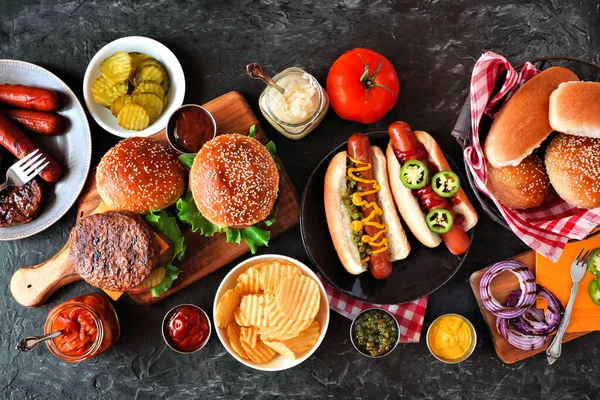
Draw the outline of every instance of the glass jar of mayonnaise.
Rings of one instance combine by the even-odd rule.
[[[259,100],[259,106],[264,116],[272,126],[285,136],[291,139],[301,139],[309,133],[321,122],[329,107],[329,100],[327,94],[315,78],[300,68],[292,67],[284,70],[272,78],[284,91],[284,93],[269,85],[262,93]]]

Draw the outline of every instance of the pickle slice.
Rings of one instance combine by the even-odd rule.
[[[145,60],[150,58],[151,57],[143,53],[135,52],[130,52],[129,54],[133,61],[133,69],[136,70],[140,64],[142,62]]]
[[[131,103],[138,104],[142,106],[146,111],[149,118],[149,123],[152,123],[156,121],[160,115],[163,109],[163,104],[161,99],[157,95],[150,93],[140,93],[138,94],[133,94],[131,97]]]
[[[111,113],[117,118],[120,111],[124,106],[130,102],[129,98],[131,97],[128,95],[123,95],[118,97],[112,102],[112,103],[110,107],[111,109]]]
[[[100,75],[94,82],[92,85],[92,94],[95,101],[102,105],[106,107],[110,107],[113,101],[118,97],[126,94],[128,89],[127,83],[115,84],[104,76],[105,75]]]
[[[134,86],[138,86],[143,81],[148,81],[146,80],[155,81],[162,85],[164,80],[164,75],[163,71],[159,66],[155,65],[147,65],[145,66],[140,66],[136,72],[133,81]]]
[[[102,61],[99,68],[101,73],[109,80],[116,84],[123,83],[129,80],[133,74],[134,68],[134,64],[130,55],[123,51],[119,51]]]
[[[144,288],[149,289],[154,287],[160,284],[163,280],[166,274],[166,267],[155,268],[142,282],[141,285]]]
[[[162,81],[156,80],[163,88],[166,94],[169,92],[170,86],[170,81],[168,72],[162,63],[152,57],[141,62],[137,70],[136,71],[136,75],[142,69],[149,66],[153,66],[157,67],[161,70],[163,77]],[[137,86],[141,81],[148,80],[153,80],[145,78],[144,79],[140,79],[136,82],[134,79],[134,84]]]
[[[135,89],[132,94],[145,93],[151,93],[156,95],[160,98],[163,103],[163,109],[166,105],[167,96],[164,90],[160,84],[155,81],[142,81]]]
[[[129,103],[124,106],[119,113],[117,119],[118,124],[125,129],[130,130],[140,131],[148,127],[149,123],[149,117],[145,109],[140,104]]]

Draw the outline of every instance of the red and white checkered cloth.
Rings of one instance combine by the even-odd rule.
[[[354,299],[345,294],[339,292],[325,281],[320,275],[319,277],[325,288],[329,302],[330,308],[340,314],[352,320],[362,311],[366,309],[375,307],[383,309],[389,312],[395,316],[398,322],[400,330],[399,343],[418,343],[420,339],[428,297],[426,296],[411,302],[394,305],[385,305],[373,304]]]
[[[494,198],[486,187],[487,173],[484,155],[479,138],[479,127],[483,115],[493,118],[504,102],[524,83],[540,72],[531,63],[526,63],[520,72],[516,71],[505,58],[492,52],[487,52],[480,57],[473,70],[470,89],[472,135],[473,145],[465,149],[464,155],[479,190],[491,198],[515,234],[532,249],[554,261],[558,260],[568,239],[583,239],[596,227],[600,224],[600,208],[585,210],[570,206],[556,195],[551,196],[542,206],[527,210],[516,210],[505,207]],[[502,83],[501,88],[495,93],[494,89]]]

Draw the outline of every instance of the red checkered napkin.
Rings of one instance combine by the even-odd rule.
[[[340,314],[352,320],[362,311],[366,309],[375,307],[383,309],[389,312],[395,316],[398,322],[400,329],[399,343],[418,343],[420,339],[428,297],[426,296],[411,302],[394,305],[385,305],[373,304],[354,299],[336,290],[330,285],[320,276],[319,277],[325,288],[329,302],[330,308]]]
[[[479,127],[483,114],[493,118],[501,106],[514,92],[522,84],[540,72],[531,63],[526,63],[520,72],[516,71],[505,58],[492,52],[487,52],[480,57],[473,70],[470,89],[472,135],[473,145],[465,149],[464,154],[478,189],[492,199],[499,210],[515,234],[532,249],[554,261],[558,260],[568,239],[583,239],[596,227],[600,224],[600,208],[585,210],[570,206],[556,195],[551,196],[543,205],[532,209],[519,211],[505,207],[494,198],[486,187],[487,174],[484,154],[479,139]],[[494,88],[500,87],[499,91],[494,92]]]

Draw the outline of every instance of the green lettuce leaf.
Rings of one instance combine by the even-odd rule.
[[[196,154],[179,154],[178,158],[180,162],[186,169],[190,170],[192,166],[196,156]]]
[[[276,146],[274,142],[273,141],[269,141],[265,146],[266,149],[268,150],[272,157],[275,157],[276,153]]]
[[[184,258],[186,246],[185,247],[184,238],[177,224],[177,220],[164,211],[151,211],[151,213],[145,216],[146,220],[153,229],[167,236],[173,244],[174,252],[175,256],[180,260]]]
[[[276,206],[271,213],[266,219],[262,221],[266,226],[271,226],[276,220],[277,213],[278,211],[278,207]]]
[[[185,197],[179,199],[176,204],[176,207],[178,211],[178,219],[183,222],[191,226],[192,232],[199,232],[201,235],[210,237],[214,235],[214,233],[222,231],[219,227],[211,222],[202,215],[199,211],[193,198],[192,193],[188,193]]]
[[[262,246],[267,246],[270,238],[270,231],[261,228],[255,225],[249,227],[240,229],[234,228],[226,228],[225,231],[227,238],[227,242],[232,243],[239,243],[243,241],[248,245],[252,254],[255,254],[258,248]]]
[[[256,125],[252,125],[249,129],[248,136],[254,139],[257,139],[256,132]]]
[[[173,283],[177,278],[182,271],[176,267],[169,263],[166,267],[166,275],[161,283],[151,288],[150,292],[153,297],[158,297],[165,293],[169,289],[170,289]]]

